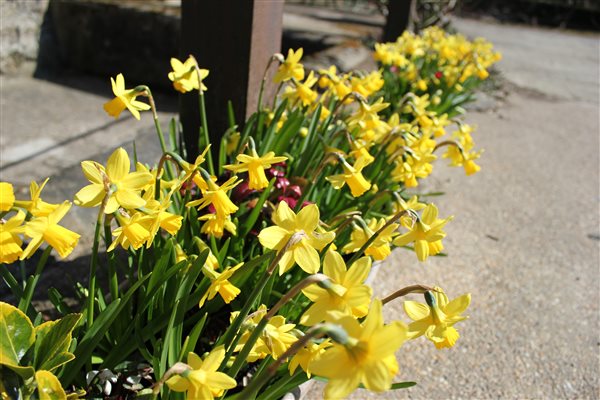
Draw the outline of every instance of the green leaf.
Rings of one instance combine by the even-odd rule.
[[[62,400],[67,398],[66,394],[59,381],[57,377],[51,372],[43,370],[35,372],[35,376],[38,390],[39,400]]]
[[[206,321],[209,313],[205,313],[202,318],[198,321],[191,331],[189,335],[187,336],[178,361],[181,361],[184,356],[190,352],[195,350],[198,339],[203,330]]]
[[[34,328],[30,320],[22,311],[7,303],[0,302],[0,364],[9,367],[19,374],[27,372],[20,367],[20,362],[29,349],[33,344],[35,339]]]
[[[414,382],[408,381],[406,382],[400,382],[392,384],[390,390],[394,390],[408,388],[416,385],[418,383]]]
[[[244,237],[251,231],[259,216],[265,202],[270,194],[277,178],[273,177],[270,181],[268,186],[261,194],[255,206],[246,220],[241,230],[240,236]]]
[[[75,357],[68,351],[72,340],[72,331],[77,325],[81,318],[81,314],[69,314],[58,320],[46,322],[35,328],[36,339],[33,364],[36,370],[44,370],[51,371],[71,360]]]

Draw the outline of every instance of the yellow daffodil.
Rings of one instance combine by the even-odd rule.
[[[269,183],[265,174],[265,169],[271,168],[271,165],[287,160],[287,157],[281,156],[275,156],[275,153],[271,151],[262,156],[258,155],[255,149],[251,150],[252,155],[241,154],[237,155],[236,159],[239,163],[235,165],[226,165],[223,167],[236,173],[244,172],[248,172],[249,180],[248,189],[261,190],[267,187]]]
[[[201,232],[213,237],[220,238],[223,236],[225,230],[233,235],[237,235],[237,229],[236,225],[232,222],[230,216],[224,217],[220,216],[215,213],[209,213],[198,218],[198,220],[205,221],[201,228]]]
[[[182,374],[171,377],[166,382],[167,386],[173,391],[178,392],[187,392],[187,399],[193,399],[212,400],[216,397],[220,397],[224,390],[230,389],[234,388],[237,384],[235,380],[224,373],[217,371],[221,363],[225,357],[225,350],[223,346],[218,346],[209,353],[204,360],[192,352],[188,353],[187,363],[191,369]]]
[[[420,219],[410,226],[406,220],[402,220],[403,225],[410,231],[394,239],[394,245],[399,246],[404,246],[410,243],[414,242],[414,248],[418,259],[422,262],[426,260],[430,255],[434,255],[440,252],[443,248],[440,241],[447,235],[442,229],[446,223],[453,219],[452,216],[445,219],[438,219],[438,208],[433,204],[428,204],[425,208]]]
[[[322,249],[335,238],[335,233],[331,232],[317,233],[320,215],[318,207],[313,204],[303,207],[297,215],[291,210],[286,202],[281,201],[273,214],[273,221],[276,225],[263,229],[258,236],[260,242],[264,247],[274,250],[281,250],[293,235],[298,233],[303,235],[302,239],[288,249],[279,262],[279,274],[281,275],[292,267],[296,262],[306,273],[313,274],[320,270],[320,260],[318,250]]]
[[[176,235],[182,225],[183,217],[179,215],[168,212],[167,210],[171,203],[167,200],[161,203],[158,201],[150,198],[145,205],[145,210],[148,214],[149,218],[152,222],[150,230],[150,236],[147,242],[147,247],[151,246],[152,240],[160,228],[164,229],[166,231],[171,235]]]
[[[383,98],[379,98],[375,103],[371,104],[361,101],[360,106],[355,113],[351,115],[347,121],[349,128],[352,129],[359,127],[363,130],[369,130],[378,129],[382,127],[390,128],[388,124],[380,119],[378,112],[388,107],[390,103],[384,103]]]
[[[22,225],[25,219],[25,213],[18,211],[18,213],[6,221],[4,219],[0,219],[0,263],[4,263],[9,264],[19,259],[23,252],[21,247],[22,241],[19,234],[24,232],[24,228]]]
[[[381,301],[377,299],[373,301],[367,316],[361,325],[353,316],[343,316],[335,322],[342,326],[349,335],[348,342],[344,344],[336,343],[326,349],[324,353],[309,365],[313,374],[329,379],[324,394],[326,399],[341,399],[347,396],[362,383],[366,389],[377,392],[383,392],[391,387],[393,376],[398,372],[398,365],[394,353],[407,340],[407,328],[404,323],[396,321],[384,326]]]
[[[152,233],[153,218],[141,213],[135,213],[130,217],[121,215],[117,213],[117,219],[120,225],[111,233],[116,237],[107,250],[108,253],[113,250],[119,244],[125,249],[133,248],[134,250],[138,249],[145,243],[151,242],[153,238]]]
[[[344,174],[334,175],[325,178],[332,184],[335,189],[341,189],[346,183],[350,188],[352,196],[359,197],[371,188],[371,183],[364,178],[361,171],[368,163],[368,159],[363,157],[359,157],[353,166],[349,165],[345,160],[341,160],[344,170]]]
[[[306,373],[309,379],[311,376],[310,364],[324,353],[327,348],[331,346],[331,342],[328,338],[319,343],[310,342],[293,356],[289,362],[288,369],[292,376],[299,365]]]
[[[150,105],[136,100],[136,97],[142,93],[133,89],[126,90],[123,74],[118,74],[115,81],[112,77],[111,82],[113,92],[116,97],[112,100],[104,104],[104,110],[111,116],[118,118],[121,112],[127,108],[137,120],[140,120],[140,111],[150,110]]]
[[[211,300],[215,297],[217,293],[221,296],[224,302],[228,304],[239,295],[240,291],[237,287],[230,283],[228,279],[239,269],[245,264],[241,263],[231,268],[227,268],[222,272],[220,273],[211,268],[203,268],[203,273],[211,280],[211,284],[199,302],[199,307],[202,307],[206,300]]]
[[[318,78],[314,76],[314,72],[311,71],[305,81],[301,82],[294,80],[294,85],[286,87],[282,97],[289,99],[291,102],[300,101],[303,106],[308,106],[315,102],[318,96],[317,92],[312,89],[316,82],[317,82]]]
[[[380,219],[373,218],[368,221],[367,227],[363,227],[356,225],[352,231],[350,241],[344,246],[342,250],[345,254],[355,252],[359,250],[374,234],[386,224],[386,220],[382,218]],[[391,249],[390,244],[393,238],[396,234],[396,230],[399,226],[398,224],[392,223],[382,231],[366,250],[365,255],[371,256],[376,260],[385,260],[391,253]]]
[[[291,333],[295,328],[295,324],[287,324],[283,316],[277,315],[270,319],[262,332],[259,338],[253,346],[246,360],[250,362],[265,358],[270,355],[273,359],[277,359],[298,339],[295,335]],[[257,311],[253,313],[253,316],[247,319],[244,323],[245,332],[243,333],[235,351],[238,352],[242,349],[256,327],[266,312],[266,305],[261,305]],[[233,312],[230,319],[232,320],[237,316],[238,312]]]
[[[239,209],[230,199],[226,193],[242,181],[238,181],[236,177],[232,177],[221,186],[219,186],[211,180],[206,181],[208,190],[204,191],[201,199],[187,203],[187,207],[198,206],[199,210],[211,204],[214,206],[217,216],[224,219],[231,214],[235,213]]]
[[[403,198],[398,196],[397,200],[392,205],[393,209],[393,213],[395,214],[401,211],[406,211],[411,210],[418,211],[424,209],[427,204],[419,202],[417,195],[413,195],[408,201],[403,199]]]
[[[453,135],[456,141],[456,145],[449,147],[442,157],[451,159],[450,166],[462,166],[467,176],[474,174],[482,168],[474,162],[479,158],[483,150],[478,152],[472,151],[474,143],[471,133],[473,132],[474,128],[466,124],[462,124],[459,129]]]
[[[142,188],[146,186],[153,178],[152,174],[145,172],[129,172],[130,168],[130,161],[127,153],[123,148],[119,148],[111,154],[108,160],[106,169],[98,163],[93,161],[84,161],[81,163],[84,174],[91,184],[81,189],[75,196],[75,204],[84,207],[93,207],[99,205],[107,194],[106,187],[107,185],[109,197],[106,203],[105,213],[109,214],[115,212],[120,206],[127,209],[134,209],[145,206],[146,202],[139,194]]]
[[[22,259],[29,258],[40,246],[44,241],[57,251],[60,257],[64,258],[72,252],[78,242],[80,235],[57,224],[66,214],[72,205],[69,201],[65,201],[55,210],[48,215],[43,217],[37,217],[26,223],[24,231],[26,235],[32,239],[20,257]]]
[[[0,182],[0,212],[2,212],[10,210],[14,203],[15,199],[13,187],[11,183],[5,182]]]
[[[343,75],[339,76],[337,74],[337,69],[335,65],[331,65],[329,69],[325,70],[320,70],[319,73],[321,76],[319,79],[319,86],[323,88],[328,87],[330,92],[338,99],[342,99],[351,93],[352,89],[346,82],[347,77]],[[348,104],[352,102],[352,99],[346,99],[344,104]]]
[[[199,90],[206,91],[207,89],[202,81],[209,75],[209,71],[205,69],[199,69],[201,81],[199,81],[196,69],[196,63],[194,58],[190,57],[183,63],[175,58],[171,58],[170,63],[173,71],[168,73],[168,77],[173,83],[174,88],[181,93],[185,93],[194,90]]]
[[[460,335],[452,325],[469,317],[460,315],[466,310],[470,303],[471,298],[470,294],[466,294],[454,299],[449,302],[445,293],[439,288],[435,288],[435,291],[429,291],[425,293],[425,297],[427,304],[420,303],[413,301],[405,301],[404,306],[405,312],[414,322],[410,323],[408,327],[408,334],[411,339],[424,335],[435,344],[438,349],[454,346]]]
[[[363,77],[353,76],[350,81],[352,91],[360,94],[364,97],[367,98],[382,88],[384,84],[384,81],[379,71],[374,71],[369,74]]]
[[[303,48],[299,48],[299,49],[295,51],[291,49],[288,50],[288,56],[279,67],[273,79],[275,83],[279,83],[294,79],[298,81],[304,79],[304,70],[303,65],[299,63],[299,62],[303,55]]]
[[[357,160],[362,157],[364,160],[364,166],[371,164],[375,160],[373,156],[369,153],[368,144],[362,142],[357,140],[355,142],[354,139],[351,143],[352,150],[348,154]]]
[[[364,317],[367,313],[371,299],[372,289],[364,283],[371,268],[371,261],[368,256],[357,260],[348,270],[341,255],[334,251],[328,251],[324,258],[323,271],[330,279],[325,288],[321,285],[314,284],[302,290],[303,294],[310,299],[313,303],[300,319],[301,324],[311,326],[322,321],[331,321],[330,311],[336,311],[356,317]]]
[[[50,180],[47,178],[40,186],[33,180],[30,184],[30,194],[31,200],[27,201],[15,201],[15,205],[26,209],[34,216],[38,217],[41,216],[46,216],[58,208],[59,204],[51,204],[46,202],[41,199],[41,193],[46,184]]]

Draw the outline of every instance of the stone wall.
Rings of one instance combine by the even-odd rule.
[[[21,75],[30,75],[34,72],[39,49],[39,40],[43,22],[49,0],[1,0],[0,5],[0,74]]]

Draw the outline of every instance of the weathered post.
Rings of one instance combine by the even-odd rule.
[[[389,0],[388,5],[388,13],[386,22],[383,33],[383,41],[388,42],[395,41],[409,26],[411,10],[411,3],[417,0]]]
[[[181,58],[185,58],[192,53],[202,68],[210,69],[210,74],[205,81],[208,90],[205,94],[206,106],[211,143],[215,144],[212,149],[215,156],[222,135],[228,127],[227,102],[232,100],[236,122],[239,124],[256,109],[257,96],[264,71],[271,56],[280,51],[282,32],[283,0],[182,0]],[[198,96],[193,94],[182,94],[180,98],[180,114],[189,158],[193,158],[198,152],[198,138],[200,122],[198,102]]]

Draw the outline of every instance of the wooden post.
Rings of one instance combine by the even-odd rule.
[[[201,68],[207,68],[211,72],[204,82],[208,89],[205,96],[209,132],[214,156],[217,154],[221,136],[228,129],[227,102],[232,100],[236,122],[240,126],[256,108],[257,97],[265,68],[271,56],[280,51],[282,34],[283,0],[182,0],[181,58],[184,59],[191,54],[195,56]],[[193,159],[198,152],[198,138],[200,122],[197,93],[180,95],[180,113],[189,160]]]
[[[383,33],[383,41],[388,42],[393,42],[409,27],[411,8],[411,3],[416,0],[389,0],[388,5],[388,14]]]

